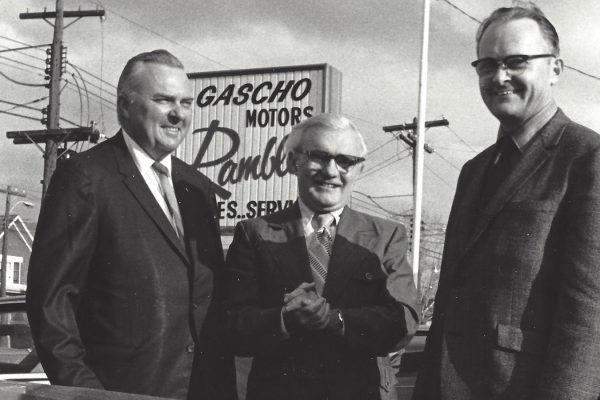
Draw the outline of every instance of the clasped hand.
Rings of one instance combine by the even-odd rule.
[[[319,295],[316,291],[314,283],[308,283],[304,282],[291,292],[285,294],[284,299],[283,316],[285,325],[289,332],[293,332],[299,330],[306,330],[313,331],[326,329],[330,322],[330,307],[325,298]]]

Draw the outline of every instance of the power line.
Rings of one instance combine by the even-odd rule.
[[[480,25],[482,21],[476,18],[460,8],[448,0],[440,0],[446,3],[470,19],[478,23]],[[574,67],[565,64],[564,66],[567,70],[568,69],[572,70],[585,76],[600,81],[600,77],[591,74]]]
[[[29,67],[36,70],[40,70],[43,71],[44,69],[40,67],[33,65],[17,60],[4,56],[0,56],[1,59],[4,59],[15,63]]]
[[[463,144],[469,148],[472,152],[476,153],[480,152],[475,149],[467,142],[454,130],[448,126],[445,127],[458,138]]]
[[[0,113],[23,118],[36,121],[40,122],[38,121],[41,119],[21,114],[12,112],[10,111],[0,110]]]
[[[31,44],[20,41],[13,38],[8,37],[3,35],[0,35],[0,38],[25,46],[32,46]]]
[[[49,96],[45,96],[25,103],[16,103],[9,101],[0,99],[0,102],[7,104],[15,106],[5,111],[9,111],[18,108],[25,108],[34,110],[38,111],[42,111],[41,110],[34,107],[28,105],[33,104],[47,99],[48,97]]]
[[[472,20],[478,23],[479,24],[482,22],[476,18],[472,16],[449,1],[447,0],[442,0],[461,13]]]
[[[78,94],[79,94],[80,108],[80,124],[84,123],[83,122],[83,98],[79,84],[77,79],[74,73],[71,73],[74,82],[77,88]],[[89,96],[90,95],[86,96],[88,108],[88,118],[87,118],[89,121]]]
[[[374,198],[367,194],[356,190],[352,193],[356,193],[361,195],[367,197],[374,206],[390,215],[398,217],[401,217],[405,216],[401,213],[398,213],[384,207],[381,204],[374,200]]]
[[[19,85],[31,87],[44,87],[47,85],[45,84],[37,84],[29,83],[18,81],[12,78],[0,71],[0,75],[11,82]]]
[[[349,113],[344,113],[344,115],[351,118],[355,120],[359,120],[361,121],[377,127],[381,129],[381,125],[380,124],[363,118],[355,115],[347,114]]]
[[[98,80],[103,84],[105,84],[115,89],[117,88],[116,86],[108,82],[94,74],[88,71],[82,67],[74,64],[70,62],[67,63],[77,69],[78,69],[82,72]],[[114,95],[111,91],[104,90],[105,93],[113,94]]]
[[[439,149],[455,152],[474,153],[478,153],[470,149],[465,149],[453,147],[441,146],[440,145],[436,143],[437,144],[434,144],[436,150]]]
[[[570,65],[565,65],[565,68],[568,69],[572,70],[581,74],[587,77],[592,78],[598,80],[600,80],[600,77],[595,76],[581,70],[574,67],[568,66]]]
[[[458,167],[450,161],[443,156],[441,154],[439,151],[437,151],[433,153],[437,155],[437,156],[443,160],[453,168],[458,171],[460,171],[460,168]]]
[[[111,13],[142,29],[143,29],[165,40],[192,52],[197,55],[215,64],[219,65],[228,69],[233,69],[231,67],[211,58],[188,46],[178,42],[170,38],[147,27],[124,16],[113,10],[111,10]]]
[[[66,63],[75,70],[78,74],[81,80],[84,81],[91,86],[100,90],[100,94],[105,93],[111,96],[116,98],[117,97],[115,93],[102,88],[101,86],[93,83],[88,80],[85,80],[82,75],[81,72],[85,72],[82,68],[76,65],[69,62]],[[107,82],[104,82],[100,81],[100,84],[105,83]],[[88,73],[88,75],[92,75],[90,74]]]
[[[424,163],[424,167],[428,170],[434,175],[441,181],[449,187],[449,188],[454,190],[455,188],[442,177],[432,169],[428,166],[425,164]]]
[[[81,67],[69,62],[68,64],[79,69],[82,72],[98,80],[103,84],[105,84],[116,89],[116,86],[106,81],[94,74]],[[35,48],[39,46],[35,46],[4,36],[0,35],[0,37],[20,44],[25,45],[31,48]],[[30,64],[23,63],[17,60],[12,59],[2,56],[0,58],[4,58],[8,60],[28,66],[32,68],[43,70],[43,68],[37,67]],[[46,59],[33,56],[23,52],[22,53],[37,60],[44,61]],[[114,95],[112,92],[106,90],[104,92],[109,94]],[[48,45],[42,45],[45,46],[50,46]],[[101,87],[94,85],[99,88]]]
[[[24,50],[41,47],[46,47],[50,45],[44,44],[43,45],[27,46],[19,48],[12,48],[5,46],[1,46],[5,49],[4,50],[0,50],[0,53],[11,52],[15,51],[36,59],[42,59],[28,54],[23,51]]]
[[[367,210],[383,217],[389,217],[389,215],[383,212],[375,207],[371,204],[353,195],[352,195],[351,199],[362,204],[357,205]]]
[[[386,146],[390,143],[395,141],[394,137],[386,142],[374,149],[369,151],[368,154],[369,155],[370,155],[377,151]]]
[[[370,169],[364,172],[363,173],[357,180],[360,180],[365,178],[397,162],[405,159],[409,157],[408,156],[400,157],[401,153],[392,156],[386,159]]]

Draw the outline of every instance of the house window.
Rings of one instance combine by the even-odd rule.
[[[21,262],[19,262],[15,261],[14,263],[13,261],[13,283],[16,284],[20,284],[20,278],[21,266]]]

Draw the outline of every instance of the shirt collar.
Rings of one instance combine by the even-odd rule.
[[[506,135],[511,135],[519,150],[523,152],[524,147],[528,144],[538,131],[540,131],[547,122],[554,116],[558,109],[558,108],[555,102],[551,102],[540,112],[535,115],[523,124],[522,126],[511,132],[506,131],[501,125],[498,134],[498,139]]]
[[[154,164],[155,160],[150,157],[129,135],[129,134],[124,131],[123,136],[127,147],[137,167],[140,172],[145,173],[148,171],[152,171],[152,165]],[[172,165],[170,156],[168,156],[159,161],[159,162],[167,168],[170,174],[172,173],[171,168]]]
[[[315,212],[310,209],[302,200],[300,197],[298,200],[301,216],[302,224],[305,228],[310,226],[312,231],[311,222]],[[336,226],[338,226],[341,215],[344,209],[344,207],[336,210],[329,213],[331,216],[332,214]]]

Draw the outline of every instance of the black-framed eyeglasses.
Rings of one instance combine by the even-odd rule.
[[[309,162],[313,165],[308,165],[314,167],[325,168],[331,160],[335,160],[339,171],[342,172],[347,172],[358,164],[365,161],[365,158],[351,155],[339,154],[334,155],[324,151],[316,150],[297,151],[298,154],[307,157],[305,162]]]
[[[556,57],[556,55],[547,53],[549,54],[525,55],[512,55],[499,59],[488,57],[476,60],[471,63],[480,77],[486,77],[495,74],[498,68],[502,66],[512,73],[521,73],[527,66],[529,60],[541,58]]]

